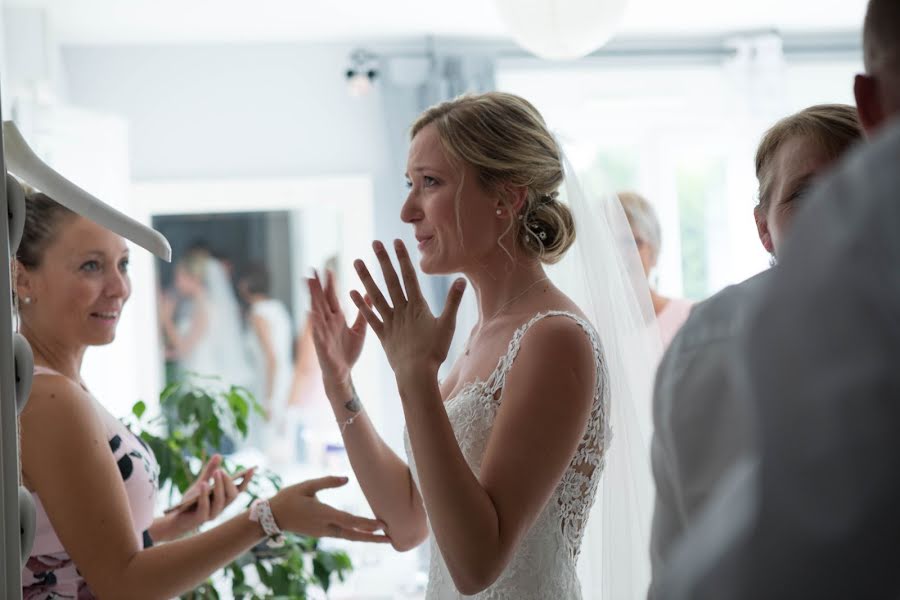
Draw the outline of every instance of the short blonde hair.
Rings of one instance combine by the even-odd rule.
[[[484,94],[466,95],[428,108],[411,127],[411,139],[428,125],[434,125],[444,150],[452,162],[462,162],[470,165],[478,172],[479,184],[487,191],[500,193],[505,184],[527,188],[527,195],[521,214],[521,226],[511,225],[498,242],[511,232],[526,254],[549,264],[559,261],[575,240],[575,226],[570,210],[557,199],[557,191],[563,180],[563,169],[560,149],[537,109],[525,99],[508,93],[492,92]]]
[[[654,258],[658,256],[661,248],[661,229],[656,212],[648,200],[636,192],[626,191],[617,194],[629,224],[634,234],[636,241],[641,241],[649,245],[653,251]]]
[[[780,120],[764,134],[756,154],[756,175],[759,182],[759,207],[763,210],[767,209],[771,200],[772,174],[772,162],[780,147],[789,139],[799,136],[807,137],[822,147],[828,154],[830,158],[837,158],[862,139],[864,134],[856,108],[842,104],[824,104],[812,106]]]

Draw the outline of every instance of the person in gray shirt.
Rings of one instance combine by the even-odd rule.
[[[864,30],[865,74],[857,77],[855,88],[860,118],[873,143],[856,153],[815,189],[780,255],[779,265],[750,307],[748,324],[739,337],[734,373],[757,427],[758,463],[724,477],[722,487],[672,553],[670,566],[659,586],[659,597],[669,599],[900,598],[900,571],[896,563],[900,548],[900,372],[900,66],[900,4],[895,0],[870,0]]]
[[[738,400],[735,383],[729,371],[737,350],[735,340],[745,326],[751,301],[772,275],[767,271],[729,287],[697,306],[663,358],[657,374],[653,403],[655,431],[652,446],[653,469],[657,492],[651,536],[651,556],[654,579],[665,563],[673,544],[692,522],[698,510],[703,507],[721,477],[751,446],[751,419],[745,406]],[[759,182],[759,203],[753,211],[761,243],[773,256],[777,256],[791,223],[794,213],[801,205],[813,179],[823,173],[864,136],[855,107],[834,104],[813,106],[781,120],[764,135],[756,155],[756,171]]]

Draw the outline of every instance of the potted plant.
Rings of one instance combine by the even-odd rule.
[[[160,466],[160,489],[168,492],[170,502],[174,504],[194,481],[210,456],[230,440],[246,438],[251,410],[262,414],[261,407],[249,391],[239,386],[225,385],[217,378],[189,374],[183,379],[167,385],[160,395],[161,416],[148,418],[145,402],[139,401],[133,407],[132,427],[153,451]],[[325,550],[320,547],[318,539],[286,533],[286,543],[278,548],[270,548],[262,543],[226,567],[220,578],[230,582],[231,592],[237,600],[258,600],[274,598],[306,599],[310,589],[319,588],[326,594],[335,577],[342,582],[353,567],[346,552]],[[256,497],[268,497],[281,488],[281,479],[273,472],[263,471],[257,475],[246,490],[248,506]],[[193,600],[219,599],[221,592],[213,578],[181,598]],[[221,465],[227,472],[234,473],[244,468],[225,457]],[[169,433],[164,437],[160,435],[161,430]]]

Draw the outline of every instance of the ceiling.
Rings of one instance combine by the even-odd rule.
[[[59,42],[72,44],[167,43],[265,41],[343,41],[365,39],[410,38],[428,35],[492,39],[507,37],[492,0],[50,0],[0,0],[7,7],[45,7],[55,36]],[[714,34],[761,29],[801,32],[853,31],[858,29],[864,15],[866,0],[630,0],[620,33],[628,36]],[[537,0],[521,0],[524,5]]]

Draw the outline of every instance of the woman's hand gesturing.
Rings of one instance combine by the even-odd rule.
[[[330,476],[302,482],[282,489],[270,501],[274,517],[278,525],[282,530],[315,537],[332,537],[365,542],[386,543],[391,540],[383,534],[375,533],[384,529],[384,524],[376,520],[358,516],[336,509],[318,500],[315,494],[323,489],[341,487],[347,483],[347,478]]]
[[[323,378],[327,385],[331,384],[343,386],[349,383],[351,369],[358,359],[362,350],[366,332],[366,322],[362,314],[358,314],[352,326],[348,327],[345,316],[338,300],[334,275],[331,271],[327,271],[324,288],[317,272],[307,281],[311,299],[311,308],[309,317],[312,328],[312,336]]]
[[[451,287],[443,313],[437,317],[433,315],[420,289],[416,273],[404,244],[397,239],[394,246],[402,276],[402,284],[391,262],[390,256],[381,242],[373,242],[373,248],[384,276],[390,304],[378,287],[362,260],[355,261],[354,265],[371,301],[371,307],[357,291],[351,292],[351,297],[363,317],[378,337],[398,380],[406,373],[435,373],[446,359],[456,326],[456,317],[465,286],[465,280],[459,278]]]

